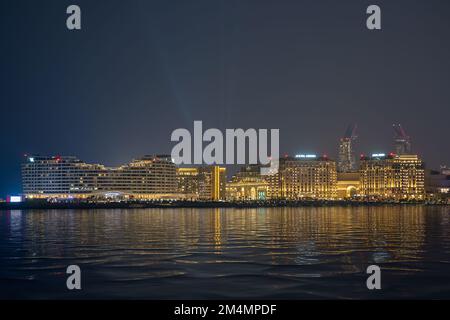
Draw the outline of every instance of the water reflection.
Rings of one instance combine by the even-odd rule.
[[[365,270],[369,264],[382,265],[383,274],[390,282],[385,284],[383,294],[387,297],[407,297],[440,296],[449,292],[447,271],[449,263],[449,209],[417,206],[381,207],[334,208],[206,209],[66,210],[9,211],[0,213],[0,231],[1,285],[8,283],[11,289],[6,297],[72,297],[60,286],[65,276],[65,267],[72,263],[80,265],[86,277],[87,289],[75,297],[100,298],[216,298],[237,297],[314,298],[371,297],[365,286]],[[418,291],[417,287],[407,287],[409,280],[424,281],[423,285],[435,289]],[[41,290],[34,289],[37,282]]]

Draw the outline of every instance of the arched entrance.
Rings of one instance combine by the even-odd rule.
[[[357,188],[354,186],[348,186],[346,190],[346,196],[347,198],[351,198],[355,196],[356,196],[357,192]]]

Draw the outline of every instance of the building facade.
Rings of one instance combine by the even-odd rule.
[[[422,162],[417,155],[373,154],[371,157],[361,157],[360,176],[360,192],[362,196],[370,199],[415,200],[423,200],[425,195],[424,180],[424,167]]]
[[[338,199],[353,199],[359,197],[360,187],[360,176],[359,172],[337,172],[337,195]]]
[[[269,183],[266,181],[265,176],[260,175],[261,166],[257,165],[247,165],[249,166],[242,167],[239,172],[237,172],[227,184],[226,189],[227,200],[237,201],[254,200],[266,200],[268,197],[268,193]]]
[[[204,167],[181,168],[177,168],[177,172],[178,192],[184,195],[184,198],[192,200],[215,201],[224,200],[226,195],[226,168],[217,166],[202,166]]]
[[[119,167],[111,168],[98,164],[88,164],[75,157],[49,156],[29,156],[22,165],[22,182],[23,192],[26,198],[87,198],[99,196],[119,196],[127,198],[146,199],[171,198],[177,198],[176,168],[170,157],[165,155],[158,155],[154,156],[145,156],[130,163]]]
[[[268,188],[268,198],[273,199],[302,200],[300,199],[333,199],[337,198],[337,175],[336,162],[331,160],[326,157],[318,157],[315,155],[298,155],[294,157],[287,157],[281,158],[279,162],[280,166],[277,174],[267,176]]]
[[[433,200],[444,200],[448,202],[450,198],[450,170],[444,166],[441,170],[426,170],[425,177],[425,189],[428,197]]]

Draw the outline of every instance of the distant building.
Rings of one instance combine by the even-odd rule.
[[[420,200],[424,199],[425,194],[424,183],[424,167],[422,162],[417,155],[374,154],[370,157],[362,156],[360,164],[360,194],[366,198],[375,199],[409,200],[413,199]]]
[[[232,177],[231,181],[227,183],[226,189],[227,193],[227,200],[266,200],[268,196],[268,183],[265,178],[260,173],[261,166],[257,165],[249,165],[244,167]]]
[[[80,198],[103,197],[118,197],[140,199],[153,199],[174,198],[178,197],[177,192],[176,168],[170,157],[165,155],[157,155],[155,156],[145,156],[128,164],[119,167],[111,168],[98,164],[88,164],[74,157],[52,156],[28,156],[22,166],[22,184],[24,196],[28,198]]]
[[[177,168],[177,176],[178,192],[184,195],[186,199],[194,200],[198,200],[199,196],[199,168]]]
[[[440,171],[434,170],[426,170],[425,177],[425,188],[428,195],[432,198],[450,198],[450,171],[446,167],[442,167]]]
[[[407,155],[411,154],[411,141],[410,137],[406,134],[404,130],[400,124],[395,124],[393,125],[394,135],[394,150],[395,154],[400,155]]]
[[[199,168],[198,180],[199,194],[199,200],[211,200],[215,201],[224,200],[226,196],[226,168],[217,166],[204,166]]]
[[[203,166],[201,167],[177,168],[177,172],[178,192],[184,195],[184,199],[197,200],[211,200],[215,201],[224,200],[226,196],[226,168],[217,166]]]
[[[447,166],[441,166],[440,169],[441,174],[450,176],[450,168]]]
[[[335,199],[337,196],[337,178],[336,163],[326,157],[318,157],[315,155],[298,155],[294,157],[285,157],[280,159],[279,173],[266,177],[269,185],[268,192],[268,197],[272,199],[286,199],[290,200],[311,199]]]
[[[337,197],[340,199],[348,199],[355,198],[359,196],[360,186],[360,172],[337,172]]]
[[[338,172],[355,172],[357,168],[356,166],[355,147],[354,145],[357,138],[356,133],[356,125],[350,125],[347,129],[343,138],[340,139],[339,147],[338,164]]]

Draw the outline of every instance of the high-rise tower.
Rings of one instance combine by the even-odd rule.
[[[339,149],[338,164],[338,172],[352,172],[356,170],[356,161],[354,149],[354,145],[357,138],[356,133],[357,124],[352,124],[347,127],[344,137],[340,139]]]
[[[411,154],[411,142],[410,137],[406,134],[404,130],[400,124],[395,124],[393,125],[394,133],[394,149],[396,154],[400,155]]]

